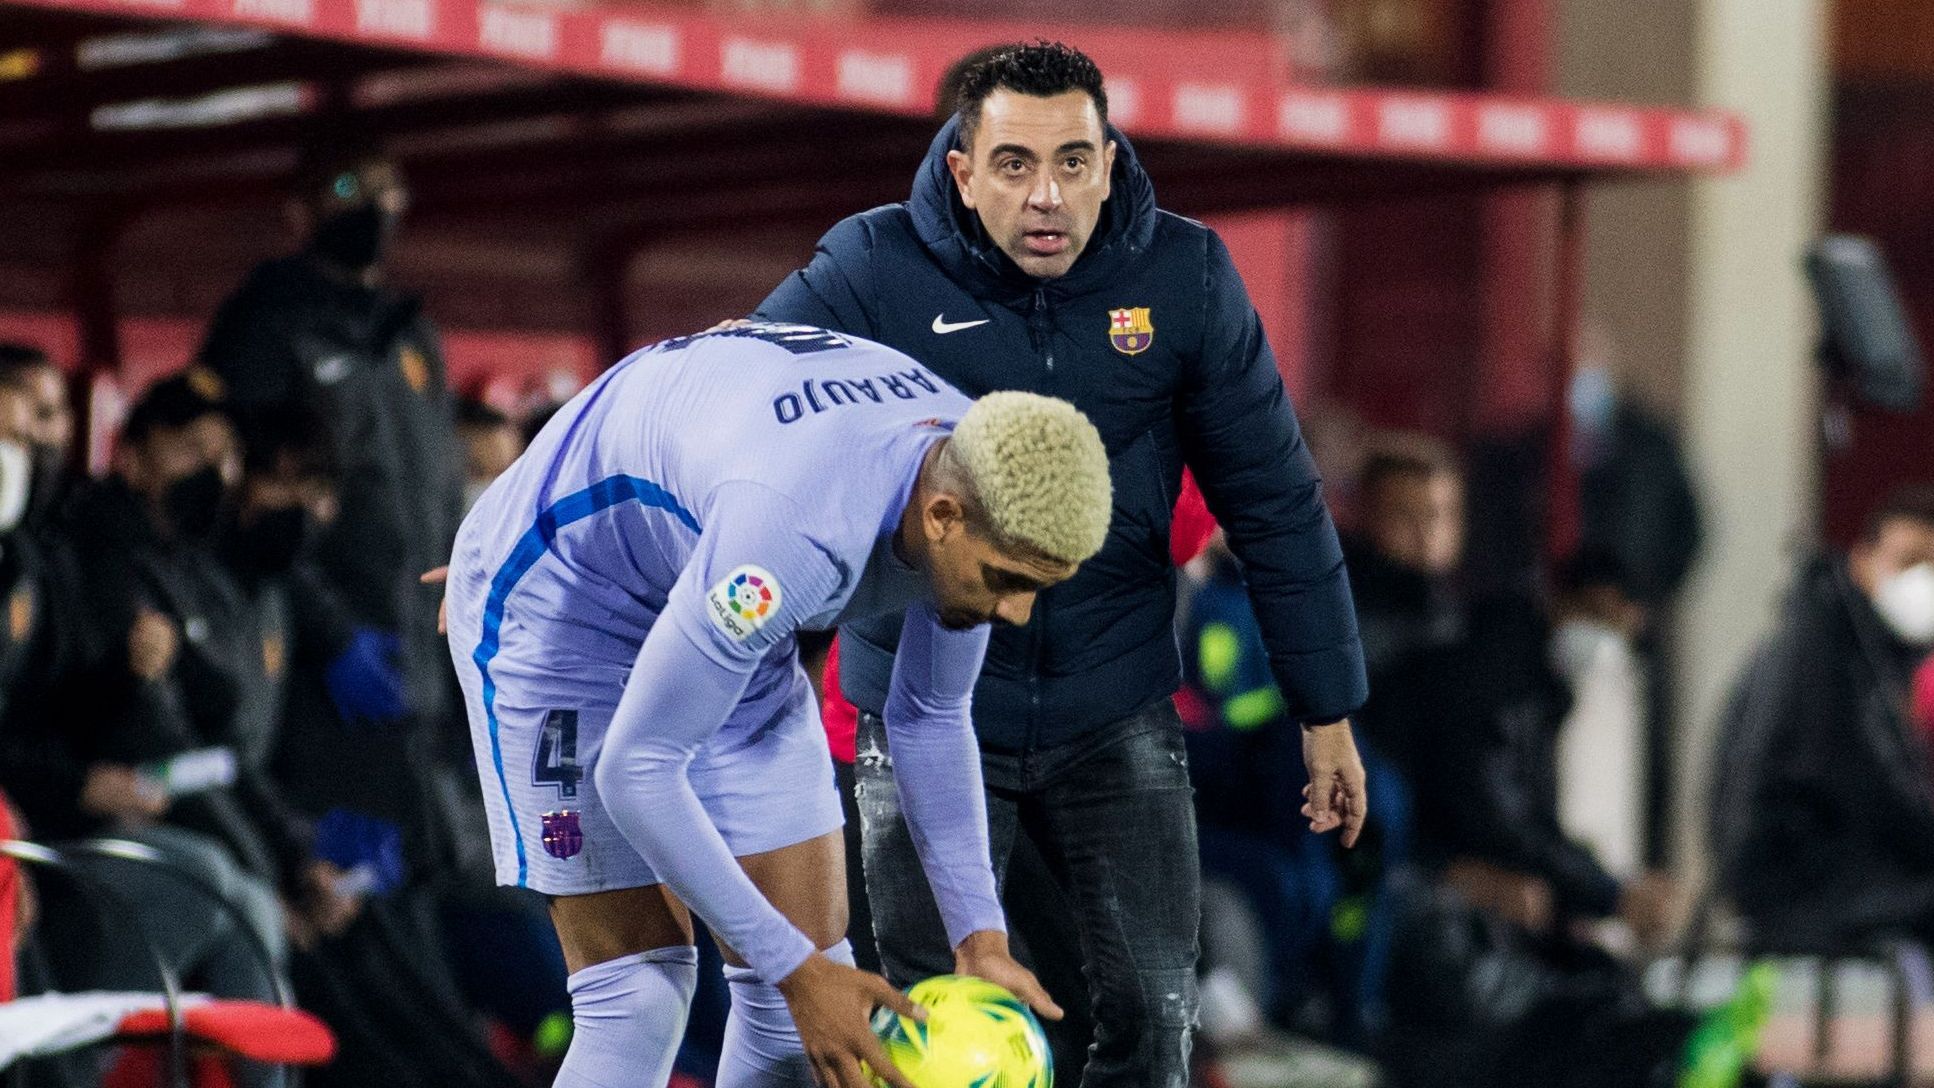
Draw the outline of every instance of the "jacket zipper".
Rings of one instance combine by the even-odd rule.
[[[1054,360],[1051,341],[1051,325],[1044,288],[1037,288],[1034,294],[1029,316],[1030,337],[1036,350],[1043,355],[1046,369],[1050,374],[1054,368]]]
[[[1036,612],[1029,625],[1030,650],[1028,670],[1028,684],[1030,707],[1024,740],[1023,753],[1032,753],[1036,746],[1040,729],[1043,632],[1046,625],[1046,601],[1037,597]],[[1030,334],[1036,350],[1042,355],[1046,373],[1052,375],[1054,364],[1051,336],[1051,321],[1044,288],[1036,287],[1029,317]]]

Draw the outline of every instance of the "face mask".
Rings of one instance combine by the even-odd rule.
[[[1582,681],[1606,650],[1620,642],[1622,638],[1614,629],[1592,621],[1575,619],[1566,621],[1553,632],[1549,648],[1550,661],[1554,670],[1575,688]]]
[[[1568,395],[1569,408],[1575,420],[1585,429],[1602,432],[1610,426],[1617,402],[1617,393],[1609,372],[1603,366],[1589,366],[1578,369],[1571,382]]]
[[[0,440],[0,534],[10,533],[19,525],[27,511],[33,484],[33,457],[25,446],[10,440]]]
[[[1934,645],[1934,563],[1921,563],[1896,574],[1879,584],[1874,595],[1876,609],[1887,624],[1904,642],[1917,647]]]
[[[398,217],[388,213],[372,202],[333,215],[318,224],[310,243],[311,251],[335,264],[354,270],[368,269],[381,262],[396,231]]]
[[[191,539],[204,539],[212,535],[219,526],[225,503],[227,489],[219,469],[212,466],[173,482],[163,496],[164,508],[175,531],[182,536]]]
[[[308,522],[306,511],[299,505],[260,511],[249,525],[237,529],[237,543],[241,554],[254,569],[262,573],[277,574],[287,571],[300,555],[307,538]]]

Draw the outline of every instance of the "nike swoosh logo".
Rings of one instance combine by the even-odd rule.
[[[931,329],[935,334],[944,335],[988,323],[992,319],[982,319],[969,321],[948,323],[944,319],[944,314],[937,314],[932,323]]]

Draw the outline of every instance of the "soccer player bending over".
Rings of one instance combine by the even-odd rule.
[[[1102,439],[1071,404],[1033,394],[1000,392],[973,403],[903,354],[868,341],[798,325],[744,324],[657,345],[629,356],[564,407],[463,521],[446,586],[451,649],[464,689],[500,880],[546,892],[568,965],[576,1028],[558,1088],[657,1088],[666,1082],[696,980],[690,909],[722,942],[733,1004],[718,1081],[721,1087],[822,1082],[832,1088],[864,1088],[859,1061],[905,1088],[866,1026],[875,1005],[918,1015],[882,978],[853,969],[848,945],[840,801],[793,633],[887,613],[905,616],[886,712],[899,791],[956,954],[956,970],[1003,984],[1049,1018],[1061,1014],[1032,975],[1011,958],[990,862],[980,767],[968,706],[993,621],[1024,625],[1039,591],[1066,579],[1103,544],[1112,504]]]

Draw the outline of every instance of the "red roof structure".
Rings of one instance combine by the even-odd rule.
[[[1556,452],[1564,445],[1562,401],[1583,260],[1581,185],[1602,179],[1736,171],[1748,157],[1744,124],[1727,113],[1408,88],[1323,86],[1300,82],[1270,34],[890,18],[817,21],[630,6],[461,0],[0,0],[0,316],[72,314],[74,354],[93,371],[148,373],[186,360],[198,325],[255,261],[284,246],[275,213],[304,146],[344,130],[379,141],[406,168],[415,202],[396,270],[449,329],[571,335],[588,360],[616,358],[650,331],[698,328],[757,300],[838,217],[903,196],[933,131],[935,83],[959,55],[993,42],[1058,36],[1094,56],[1109,81],[1112,118],[1133,138],[1166,207],[1188,215],[1530,186],[1563,191],[1548,397]],[[150,319],[148,356],[126,367],[121,330]],[[1558,492],[1567,493],[1564,459],[1553,453]],[[517,341],[507,358],[526,357],[533,343]]]
[[[771,283],[787,264],[760,265],[755,249],[793,260],[840,215],[902,197],[931,134],[935,82],[959,55],[984,43],[1054,35],[1088,50],[1108,76],[1112,119],[1134,138],[1168,208],[1194,215],[1326,201],[1737,169],[1747,157],[1743,124],[1725,113],[1428,90],[1316,86],[1298,83],[1274,37],[1260,33],[1028,25],[901,18],[824,21],[719,16],[687,9],[512,4],[488,0],[0,0],[0,239],[0,310],[102,309],[88,358],[112,366],[111,314],[203,316],[280,234],[273,215],[302,148],[322,132],[347,130],[380,140],[405,166],[416,198],[400,273],[423,288],[445,325],[563,331],[622,326],[625,268],[641,248],[692,237]]]

